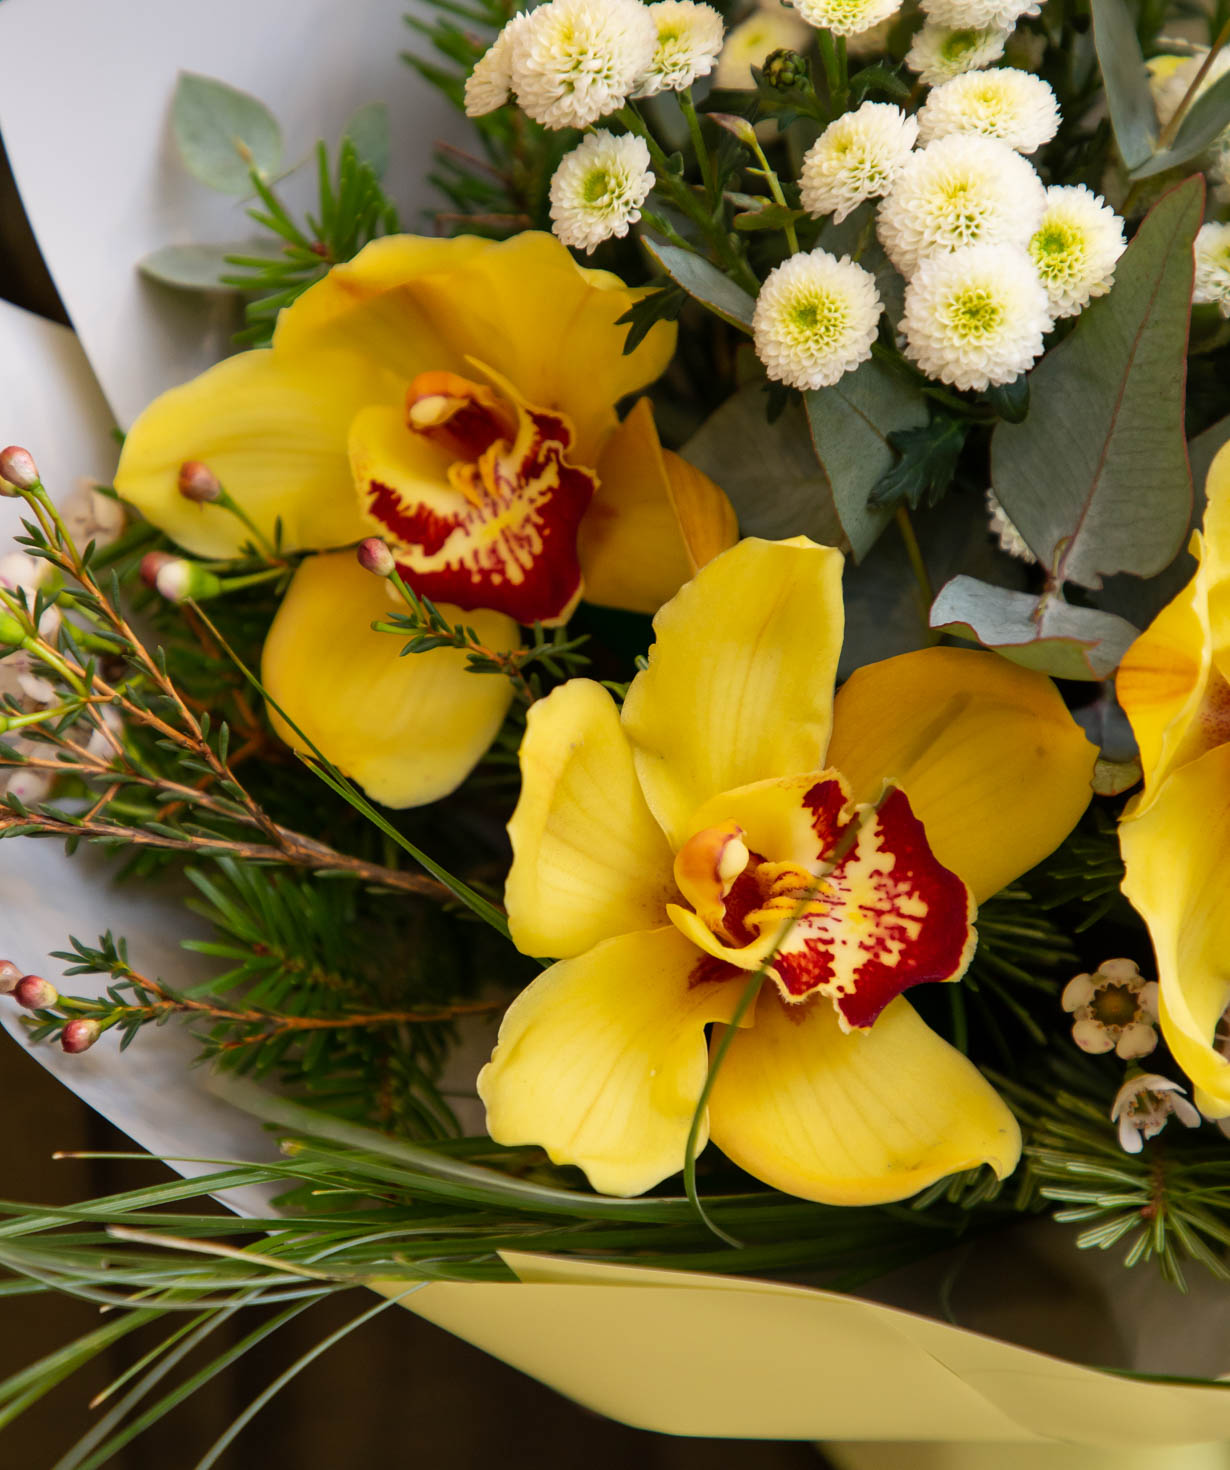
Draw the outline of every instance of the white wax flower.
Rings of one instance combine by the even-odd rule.
[[[511,84],[521,108],[534,120],[550,128],[583,128],[621,108],[635,89],[638,79],[650,69],[657,45],[657,31],[648,9],[637,0],[552,0],[530,13],[512,37],[510,64]]]
[[[930,377],[961,389],[985,390],[989,386],[1010,383],[1036,360],[1043,350],[1043,336],[1053,327],[1045,294],[1029,256],[1019,246],[1002,244],[972,246],[925,259],[907,286],[901,328],[906,338],[905,353]]]
[[[1141,1152],[1143,1141],[1156,1136],[1163,1128],[1172,1113],[1188,1128],[1198,1127],[1202,1120],[1200,1114],[1184,1095],[1184,1089],[1178,1084],[1162,1076],[1154,1074],[1140,1074],[1126,1081],[1115,1096],[1111,1111],[1111,1119],[1119,1124],[1118,1134],[1121,1147],[1132,1154]]]
[[[802,163],[800,181],[801,205],[814,219],[830,214],[839,222],[866,199],[882,196],[888,191],[910,155],[918,134],[918,122],[893,104],[869,102],[831,122],[807,152]]]
[[[967,72],[935,87],[918,115],[920,141],[925,145],[953,133],[971,133],[997,138],[1023,154],[1033,153],[1056,135],[1060,120],[1059,106],[1049,84],[1033,74],[1012,68]]]
[[[789,0],[794,8],[809,25],[827,30],[839,35],[848,36],[860,34],[876,27],[900,10],[901,0]]]
[[[1040,0],[920,0],[920,5],[926,17],[940,25],[956,29],[1000,29],[1011,31],[1022,17],[1039,14],[1041,6]]]
[[[723,46],[724,28],[722,17],[712,6],[687,0],[659,0],[647,8],[656,28],[657,40],[653,58],[646,74],[639,79],[637,97],[651,96],[665,90],[682,91],[713,70]]]
[[[625,236],[630,226],[641,218],[641,207],[655,183],[646,142],[633,135],[616,136],[605,130],[596,130],[562,160],[550,185],[551,215],[554,233],[568,246],[590,252],[607,238]]]
[[[800,389],[815,389],[831,385],[870,356],[881,308],[872,275],[845,256],[839,258],[819,249],[794,255],[770,273],[759,293],[753,319],[753,334],[756,351],[770,378]]]
[[[1206,223],[1198,232],[1195,243],[1195,282],[1192,302],[1199,304],[1216,304],[1223,316],[1230,317],[1230,224]]]
[[[1045,188],[1032,166],[1008,145],[994,138],[953,133],[910,155],[878,211],[877,232],[894,265],[908,279],[923,258],[935,252],[979,244],[1013,244],[1024,246],[1038,227],[1046,202]]]
[[[954,28],[929,19],[914,36],[905,59],[906,68],[918,74],[924,85],[935,86],[958,76],[990,65],[1002,56],[1011,30],[1004,28]]]
[[[1146,981],[1133,961],[1124,957],[1103,961],[1095,972],[1079,974],[1069,981],[1061,996],[1062,1009],[1075,1016],[1071,1035],[1077,1046],[1092,1055],[1113,1051],[1123,1060],[1137,1059],[1151,1053],[1157,1046],[1158,986],[1157,981]]]
[[[513,17],[503,28],[492,45],[476,64],[465,84],[465,110],[468,117],[478,117],[496,110],[507,102],[513,90],[511,66],[516,33],[528,22],[528,14],[522,13]]]
[[[1126,245],[1123,221],[1102,198],[1083,185],[1053,186],[1046,191],[1046,206],[1039,228],[1031,239],[1028,248],[1050,302],[1052,315],[1057,319],[1078,314],[1092,298],[1106,294],[1113,283],[1114,268]]]
[[[755,12],[728,32],[715,72],[715,85],[721,88],[744,89],[752,87],[751,67],[761,67],[770,53],[780,49],[804,49],[811,40],[811,29],[793,13],[778,5],[776,9]]]

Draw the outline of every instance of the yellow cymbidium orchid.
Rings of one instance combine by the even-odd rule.
[[[554,236],[529,232],[505,242],[401,236],[378,239],[283,310],[270,348],[239,354],[154,401],[127,435],[115,483],[121,495],[189,551],[209,558],[235,557],[253,533],[224,506],[185,499],[176,487],[181,463],[205,464],[263,537],[289,551],[331,551],[376,534],[388,541],[404,578],[453,622],[482,623],[478,636],[497,650],[518,646],[517,624],[563,622],[581,598],[642,612],[654,612],[703,561],[735,540],[734,513],[712,482],[660,446],[646,399],[619,422],[615,404],[659,376],[673,353],[674,328],[657,323],[632,353],[623,354],[626,328],[615,325],[637,296],[609,273],[580,268]],[[307,560],[296,575],[267,644],[262,671],[271,694],[314,743],[390,807],[423,803],[454,789],[482,754],[508,707],[507,681],[467,673],[464,655],[441,649],[402,660],[397,637],[368,635],[371,619],[391,610],[384,588],[365,587],[341,555]]]
[[[833,698],[843,627],[842,554],[802,537],[778,543],[749,539],[714,559],[658,613],[649,665],[632,683],[621,712],[601,685],[574,679],[531,708],[521,755],[524,788],[509,828],[515,855],[505,895],[513,940],[526,953],[560,957],[508,1009],[494,1054],[477,1081],[492,1137],[507,1144],[540,1143],[556,1162],[580,1165],[596,1189],[617,1195],[639,1194],[679,1170],[707,1071],[705,1026],[721,1036],[752,976],[766,961],[765,980],[726,1053],[711,1094],[705,1134],[744,1169],[781,1190],[824,1202],[858,1204],[903,1199],[944,1175],[988,1162],[1002,1177],[1017,1164],[1021,1138],[1012,1114],[973,1065],[926,1026],[900,992],[916,983],[959,979],[973,951],[975,906],[1052,851],[1088,804],[1095,755],[1049,680],[988,653],[932,648],[859,669]]]
[[[1148,924],[1158,963],[1159,1017],[1167,1043],[1196,1088],[1196,1102],[1209,1117],[1230,1117],[1230,1059],[1216,1046],[1216,1033],[1230,1000],[1230,726],[1230,448],[1222,448],[1209,470],[1203,537],[1197,532],[1191,546],[1200,563],[1191,581],[1130,648],[1117,675],[1117,694],[1138,739],[1145,790],[1126,807],[1119,834],[1126,872],[1122,889]]]

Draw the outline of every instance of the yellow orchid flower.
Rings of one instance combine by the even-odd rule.
[[[657,323],[633,352],[624,355],[625,328],[615,325],[637,296],[609,273],[580,268],[554,236],[529,232],[505,242],[396,236],[375,241],[281,312],[271,348],[236,355],[155,401],[131,427],[116,477],[118,492],[190,552],[215,559],[236,556],[253,532],[227,508],[186,498],[176,484],[185,461],[205,464],[263,537],[289,551],[328,552],[376,534],[388,541],[406,581],[497,650],[517,647],[516,623],[562,623],[580,598],[651,613],[709,556],[735,539],[734,513],[712,482],[661,447],[645,399],[620,423],[615,404],[659,376],[674,350],[674,327]],[[371,619],[390,610],[385,588],[364,585],[343,555],[304,561],[276,620],[262,660],[266,686],[310,738],[387,806],[408,806],[443,796],[464,778],[498,729],[511,697],[505,680],[469,674],[462,654],[441,649],[402,660],[397,637],[370,634]]]
[[[710,1098],[706,1134],[742,1168],[779,1189],[823,1202],[857,1204],[903,1199],[942,1176],[986,1162],[1002,1177],[1016,1165],[1021,1139],[1012,1114],[971,1063],[926,1026],[900,992],[916,983],[958,979],[974,950],[973,907],[1051,852],[1085,810],[1095,755],[1049,680],[989,653],[934,648],[863,667],[832,695],[843,630],[842,554],[801,537],[778,543],[747,539],[711,562],[660,611],[648,668],[633,681],[621,711],[598,683],[574,679],[532,707],[521,752],[523,790],[509,829],[515,855],[505,894],[512,936],[523,952],[560,957],[512,1003],[478,1085],[492,1138],[507,1144],[540,1143],[555,1162],[580,1165],[598,1191],[636,1195],[679,1170],[707,1070],[704,1027],[729,1022],[751,975],[768,959],[765,982],[728,1049]]]
[[[1200,565],[1188,585],[1157,617],[1126,653],[1116,680],[1117,694],[1137,736],[1144,775],[1144,790],[1126,807],[1119,834],[1126,872],[1122,890],[1148,924],[1158,965],[1160,1022],[1168,1045],[1196,1088],[1197,1105],[1210,1117],[1230,1117],[1230,1060],[1216,1046],[1216,1033],[1230,1000],[1230,907],[1226,900],[1230,868],[1230,448],[1221,449],[1209,470],[1203,535],[1195,534],[1191,545]]]

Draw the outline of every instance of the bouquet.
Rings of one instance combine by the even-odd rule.
[[[241,1307],[257,1314],[251,1344],[329,1295],[355,1293],[357,1323],[401,1303],[614,1417],[679,1434],[1162,1447],[1230,1439],[1215,1311],[1230,1273],[1230,981],[1225,883],[1230,842],[1230,222],[1230,24],[1220,10],[1105,0],[794,0],[788,5],[655,0],[425,0],[403,68],[392,32],[368,41],[387,64],[297,158],[270,100],[239,86],[226,54],[147,84],[178,190],[226,240],[164,227],[82,285],[56,235],[20,94],[0,113],[29,210],[123,425],[117,463],[74,486],[65,445],[96,433],[100,410],[58,365],[25,389],[0,456],[0,485],[21,526],[0,564],[0,836],[11,838],[1,979],[8,1026],[184,1180],[63,1210],[3,1205],[4,1289],[74,1292],[109,1308],[106,1327],[0,1384],[0,1425],[115,1340],[163,1318],[170,1336],[63,1466],[100,1465],[184,1396],[154,1393],[181,1350]],[[1110,1362],[986,1319],[984,1337],[933,1318],[971,1259],[1009,1270],[1027,1240],[1171,1329]],[[89,905],[31,925],[22,880],[35,838],[61,843]],[[149,354],[121,375],[101,325],[114,291],[138,292]],[[445,102],[432,161],[398,166],[404,96]],[[48,44],[30,5],[9,0],[0,39]],[[281,1379],[197,1463],[213,1464]],[[13,315],[14,345],[48,339]]]

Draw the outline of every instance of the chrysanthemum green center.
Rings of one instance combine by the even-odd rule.
[[[1052,222],[1045,225],[1035,234],[1030,243],[1030,252],[1041,274],[1047,279],[1075,273],[1081,268],[1085,255],[1085,241],[1080,232],[1059,222]]]
[[[941,55],[945,61],[954,62],[962,59],[978,45],[979,33],[972,29],[954,31],[941,48]]]
[[[785,323],[799,342],[816,347],[828,346],[838,339],[848,326],[849,314],[845,303],[833,293],[815,291],[795,299],[785,310]]]
[[[955,293],[949,302],[948,315],[950,323],[964,339],[985,338],[995,333],[1002,325],[1004,314],[1003,302],[985,287],[970,286]]]
[[[608,171],[604,168],[593,169],[586,177],[582,187],[582,199],[587,204],[598,204],[608,197],[612,190],[612,180]]]

